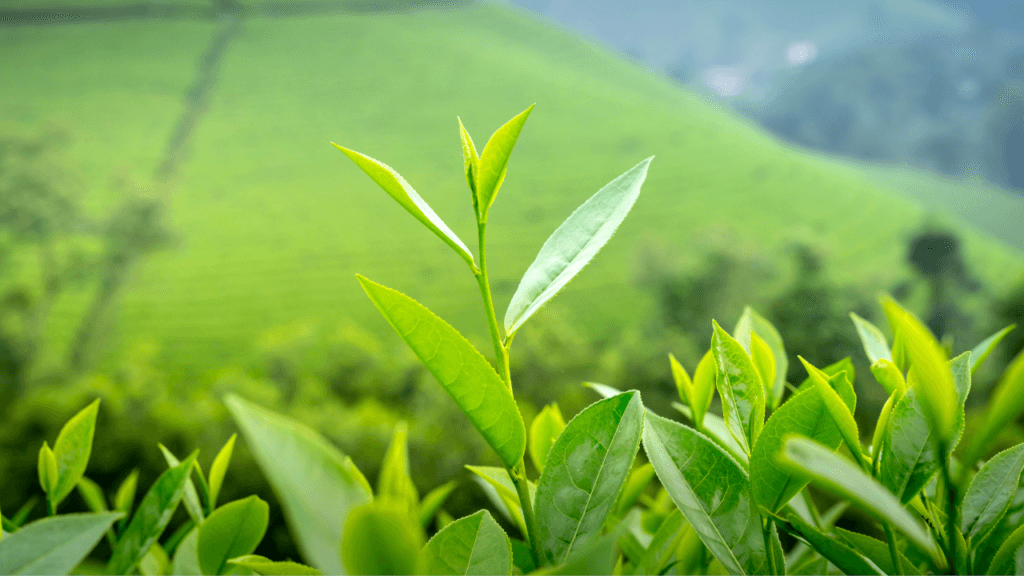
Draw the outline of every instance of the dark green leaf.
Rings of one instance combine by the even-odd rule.
[[[551,447],[565,427],[565,423],[557,403],[552,403],[544,407],[531,423],[529,438],[529,450],[532,461],[539,474],[543,472],[546,460]]]
[[[483,356],[456,330],[416,301],[401,293],[358,276],[359,280],[367,294],[387,320],[425,365],[495,451],[505,466],[512,469],[525,455],[526,445],[525,426],[510,390]]]
[[[751,349],[749,345],[751,331],[758,335],[769,347],[775,362],[774,376],[769,378],[765,386],[766,392],[766,403],[773,410],[778,407],[785,389],[786,379],[789,364],[782,337],[773,325],[750,307],[746,307],[734,331],[734,337],[749,353]]]
[[[437,511],[454,489],[458,486],[457,482],[452,481],[444,484],[427,493],[420,504],[419,517],[421,525],[426,528],[430,521],[434,516]]]
[[[337,550],[346,517],[352,508],[370,500],[372,493],[368,483],[353,463],[313,430],[297,422],[251,404],[232,394],[225,398],[226,404],[246,438],[250,449],[277,495],[299,549],[306,561],[326,573],[337,574],[343,573]]]
[[[716,384],[722,403],[724,419],[729,430],[747,453],[754,444],[764,424],[765,410],[765,396],[760,377],[750,357],[739,343],[713,321],[712,351],[717,370]]]
[[[92,551],[104,534],[122,514],[115,512],[94,514],[69,514],[37,520],[0,539],[0,574],[68,574]]]
[[[1015,324],[1011,324],[987,338],[971,350],[971,373],[973,374],[978,368],[988,357],[995,348],[1005,337],[1010,332],[1017,326]]]
[[[987,573],[991,575],[998,574],[1008,574],[1015,573],[1015,557],[1018,551],[1024,543],[1024,524],[1022,524],[1007,537],[1001,544],[990,564]]]
[[[594,403],[570,421],[551,449],[544,472],[538,484],[536,505],[537,535],[541,550],[549,562],[559,564],[573,560],[580,553],[598,536],[608,515],[611,511],[627,477],[638,449],[644,424],[644,412],[639,393],[632,391]]]
[[[322,575],[320,571],[308,566],[289,561],[283,561],[275,562],[261,556],[255,555],[248,555],[228,560],[228,564],[242,567],[263,576],[317,576]]]
[[[510,574],[512,566],[512,549],[508,537],[487,511],[482,510],[474,514],[455,521],[436,534],[427,544],[422,551],[422,564],[424,573],[432,575]]]
[[[389,500],[376,500],[351,510],[345,523],[340,548],[342,561],[348,574],[375,575],[399,575],[416,573],[418,555],[423,545],[422,529],[402,504]]]
[[[509,158],[524,124],[532,111],[535,105],[532,105],[524,111],[511,119],[494,133],[484,147],[478,161],[479,171],[476,178],[477,205],[481,222],[486,222],[489,210],[505,178]]]
[[[867,559],[845,544],[831,536],[822,532],[795,516],[791,516],[789,521],[810,546],[825,558],[847,574],[855,575],[874,574],[878,575],[883,573],[880,569]]]
[[[961,529],[965,536],[976,542],[984,538],[996,525],[1007,509],[1018,487],[1024,467],[1024,444],[1020,444],[998,454],[988,461],[973,478],[963,498],[961,509],[962,518]]]
[[[894,567],[887,543],[862,534],[845,530],[841,528],[835,528],[836,533],[858,552],[868,559],[887,574],[908,574],[917,575],[922,574],[909,558],[900,553],[902,571]]]
[[[269,505],[255,495],[226,504],[215,510],[205,522],[200,526],[197,541],[197,554],[200,567],[204,574],[211,575],[223,574],[226,569],[231,567],[226,564],[229,559],[250,554],[255,550],[266,532],[269,520]]]
[[[84,473],[90,457],[97,415],[100,401],[97,399],[70,419],[63,427],[53,447],[53,452],[57,462],[58,480],[54,489],[48,496],[54,508],[73,490]]]

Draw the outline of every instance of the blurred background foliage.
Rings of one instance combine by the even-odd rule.
[[[593,400],[583,380],[642,390],[645,405],[668,416],[675,393],[666,356],[671,351],[691,373],[709,344],[712,318],[730,328],[749,304],[778,326],[790,355],[790,382],[804,380],[797,353],[820,367],[851,356],[857,370],[858,418],[873,419],[885,398],[870,374],[848,314],[853,311],[884,326],[875,296],[885,289],[910,306],[958,353],[1010,322],[1024,325],[1024,202],[1020,194],[1023,42],[1018,29],[994,25],[934,1],[807,3],[776,0],[778,22],[747,2],[518,2],[541,16],[490,2],[180,1],[161,2],[0,0],[0,57],[18,81],[0,84],[0,429],[1,507],[15,511],[39,491],[34,470],[38,446],[93,397],[103,398],[89,477],[113,486],[137,467],[146,486],[166,467],[156,441],[182,455],[196,446],[207,460],[234,430],[219,399],[230,391],[297,418],[334,440],[373,482],[396,422],[409,421],[412,475],[421,494],[492,457],[445,394],[364,300],[351,274],[362,271],[426,303],[484,349],[485,321],[463,269],[326,146],[331,138],[393,163],[459,232],[471,225],[453,121],[460,113],[480,145],[507,113],[540,102],[521,139],[495,214],[491,247],[499,308],[548,233],[619,166],[652,153],[659,154],[635,212],[594,266],[516,337],[512,358],[513,381],[525,421],[556,400],[568,418]],[[252,458],[240,447],[223,498],[252,493],[274,500]],[[1017,330],[977,377],[975,404],[1024,341],[1024,330]],[[276,505],[263,553],[273,557],[296,556]],[[445,506],[456,517],[487,503],[473,482],[464,482]],[[821,55],[794,63],[787,59],[794,42]],[[741,74],[745,90],[724,90],[721,74]],[[829,28],[849,12],[850,29]]]

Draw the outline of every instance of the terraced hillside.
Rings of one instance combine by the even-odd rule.
[[[180,240],[175,248],[152,257],[134,274],[116,318],[122,344],[139,340],[158,342],[172,361],[192,370],[216,366],[245,353],[261,330],[300,318],[353,319],[383,334],[386,327],[353,279],[356,272],[411,294],[474,337],[484,337],[482,310],[471,296],[475,285],[461,261],[381,192],[328,142],[334,141],[384,160],[399,170],[464,240],[472,240],[472,212],[462,176],[456,117],[460,116],[481,147],[492,129],[533,102],[538,104],[521,137],[489,225],[489,249],[498,305],[506,302],[547,234],[591,193],[647,155],[656,155],[644,192],[617,237],[559,300],[571,315],[599,334],[648,312],[650,302],[632,285],[638,244],[652,240],[694,259],[708,238],[725,239],[772,257],[796,240],[821,245],[837,278],[869,288],[886,287],[903,274],[904,241],[920,223],[924,210],[858,170],[789,147],[631,63],[503,5],[483,2],[435,5],[420,9],[335,11],[292,17],[246,16],[218,57],[215,77],[172,176],[171,216]],[[110,200],[105,183],[115,169],[149,176],[158,172],[180,116],[190,108],[180,103],[210,42],[224,22],[184,19],[4,27],[0,39],[5,71],[20,81],[0,83],[0,116],[30,123],[54,118],[70,125],[76,137],[72,160],[95,191],[97,208]],[[1021,254],[969,229],[966,248],[982,279],[1001,287],[1024,272]],[[83,299],[61,301],[51,336],[61,342],[70,337],[70,318]]]

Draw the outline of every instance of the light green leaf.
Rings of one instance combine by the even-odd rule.
[[[185,490],[183,499],[185,508],[191,518],[196,525],[201,525],[205,519],[202,503],[200,501],[198,493],[191,478],[190,473],[185,484]],[[157,444],[169,466],[172,467],[177,466],[180,462],[163,444]]]
[[[511,301],[504,319],[505,334],[513,335],[523,323],[553,297],[582,270],[608,241],[629,212],[638,197],[652,158],[648,158],[601,189],[577,209],[545,242],[534,261],[526,271]]]
[[[973,478],[963,498],[961,509],[962,518],[961,527],[963,534],[974,542],[980,541],[996,526],[1008,507],[1017,489],[1024,466],[1024,444],[1020,444],[998,454],[988,461]]]
[[[544,407],[531,423],[529,438],[529,447],[531,459],[538,472],[543,473],[546,460],[551,447],[565,427],[565,423],[557,403],[552,403]]]
[[[339,149],[405,209],[453,249],[470,265],[474,266],[473,257],[468,248],[419,195],[406,180],[391,167],[373,158],[343,147],[331,142]]]
[[[856,394],[853,385],[855,378],[855,373],[851,358],[847,357],[837,362],[818,370],[828,381],[853,414],[856,410]],[[798,389],[800,391],[813,387],[812,379],[809,375],[800,385]]]
[[[137,489],[138,469],[133,469],[131,473],[125,478],[119,486],[113,501],[114,509],[123,513],[124,517],[119,522],[119,530],[122,530],[127,521],[130,517],[134,503]]]
[[[639,447],[644,418],[644,409],[638,392],[632,391],[593,403],[570,421],[551,449],[544,472],[538,483],[536,504],[537,536],[541,551],[550,563],[559,564],[573,560],[580,553],[598,536],[626,480]]]
[[[761,528],[760,516],[750,497],[749,483],[745,472],[725,451],[705,436],[681,424],[665,419],[648,412],[645,422],[643,437],[644,448],[662,484],[676,505],[715,558],[732,574],[760,574],[769,571],[769,563]]]
[[[790,524],[794,527],[812,548],[847,574],[862,575],[870,574],[879,575],[884,574],[879,567],[847,545],[839,540],[821,531],[805,522],[796,515],[792,515],[789,519]]]
[[[678,396],[683,403],[692,408],[694,392],[693,387],[693,383],[686,371],[674,356],[673,354],[669,353],[670,368],[672,376],[676,386]]]
[[[963,454],[963,462],[969,466],[983,456],[990,448],[991,443],[1009,423],[1015,421],[1024,408],[1024,352],[1021,352],[1010,364],[991,393],[987,409],[981,421],[980,428],[972,437],[972,441]]]
[[[747,453],[754,444],[763,427],[765,414],[765,394],[760,378],[750,357],[738,342],[727,333],[713,320],[712,350],[717,370],[716,386],[722,400],[723,416],[729,430]]]
[[[139,563],[138,567],[139,573],[143,576],[162,576],[167,573],[167,569],[171,563],[169,557],[158,542],[152,545]]]
[[[179,464],[163,472],[143,498],[127,527],[115,545],[107,569],[109,574],[126,574],[136,566],[162,534],[183,497],[186,482],[189,477],[198,452],[195,452]]]
[[[504,468],[497,467],[465,465],[468,469],[476,475],[475,479],[502,514],[519,528],[522,534],[527,534],[521,503],[514,485],[508,473]],[[528,480],[527,485],[531,500],[535,503],[536,493],[536,484]]]
[[[877,462],[880,457],[886,432],[888,429],[890,417],[895,404],[902,396],[901,391],[894,391],[887,400],[883,406],[878,417],[872,439],[872,449],[873,465]]]
[[[342,561],[348,574],[383,575],[416,574],[418,556],[423,544],[422,529],[402,504],[391,500],[376,500],[353,509],[345,522],[340,548]]]
[[[987,338],[977,345],[971,352],[972,363],[971,364],[971,370],[972,374],[976,371],[981,364],[985,361],[995,348],[1017,325],[1011,324]]]
[[[831,492],[841,498],[852,501],[862,510],[883,523],[887,522],[902,533],[918,548],[931,556],[936,565],[945,568],[945,559],[925,528],[906,510],[895,496],[875,480],[846,459],[836,454],[830,449],[808,438],[789,437],[784,443],[779,459],[779,464],[797,474],[809,476],[815,485]]]
[[[459,118],[458,120],[464,161],[464,169],[465,175],[471,194],[474,211],[479,222],[479,201],[477,193],[477,179],[479,172],[479,157],[472,139]]]
[[[116,513],[68,514],[37,520],[0,539],[0,574],[68,574],[92,551],[104,534],[122,514]]]
[[[419,515],[419,519],[422,527],[426,528],[430,521],[443,503],[451,493],[458,485],[456,481],[452,481],[444,484],[427,493],[420,504]]]
[[[371,281],[361,276],[357,276],[365,291],[382,314],[425,365],[498,455],[504,465],[511,469],[524,457],[526,449],[526,435],[525,426],[511,392],[486,359],[457,331],[425,307],[406,295]]]
[[[77,487],[80,494],[91,512],[98,513],[109,512],[106,500],[101,487],[87,477],[83,476],[79,481]]]
[[[510,120],[494,132],[484,147],[479,159],[479,170],[476,180],[476,192],[478,199],[477,205],[481,222],[486,222],[489,210],[505,178],[510,155],[513,149],[524,124],[535,106],[531,106]]]
[[[320,571],[308,566],[289,561],[282,561],[276,562],[259,555],[247,555],[228,560],[228,564],[239,566],[261,575],[266,576],[317,576],[322,575]]]
[[[574,559],[564,564],[541,568],[531,573],[535,575],[592,575],[601,576],[613,573],[617,561],[618,551],[616,544],[619,534],[613,533],[602,535],[579,554],[574,554]]]
[[[693,421],[695,426],[702,429],[710,407],[716,387],[717,368],[711,349],[702,358],[698,364],[693,376],[693,403],[691,407],[693,411]]]
[[[892,362],[892,353],[888,345],[887,339],[878,327],[856,314],[851,312],[850,316],[854,323],[869,361],[873,364],[883,359]]]
[[[848,448],[856,459],[865,467],[869,467],[862,452],[858,426],[850,410],[830,384],[829,380],[825,374],[810,364],[804,358],[797,356],[806,368],[815,388],[818,390],[820,398],[832,418]]]
[[[58,467],[56,459],[53,452],[45,441],[40,449],[38,456],[38,462],[37,467],[39,483],[43,491],[49,495],[54,493],[57,486],[58,478]]]
[[[201,576],[202,574],[199,564],[197,548],[198,528],[193,528],[179,544],[174,553],[172,561],[172,570],[174,575],[179,576]]]
[[[766,403],[773,411],[780,403],[785,389],[788,360],[782,337],[773,324],[749,307],[745,307],[744,311],[734,331],[734,337],[749,353],[751,349],[749,343],[751,330],[768,345],[775,362],[774,377],[768,379],[765,385],[766,393]]]
[[[749,457],[742,447],[728,430],[724,420],[715,413],[708,413],[704,416],[703,433],[716,442],[745,469],[749,466]],[[690,408],[674,402],[672,406],[692,421],[694,421],[693,414]]]
[[[869,560],[886,574],[905,574],[920,575],[921,573],[909,558],[900,552],[902,571],[897,569],[893,564],[887,543],[872,537],[840,528],[835,528],[835,532],[855,550]]]
[[[409,461],[407,443],[407,423],[401,420],[395,427],[391,443],[383,459],[378,477],[377,498],[390,498],[405,505],[411,513],[418,514],[419,494],[409,474]]]
[[[298,547],[306,561],[326,573],[343,574],[337,547],[342,537],[342,529],[350,509],[372,499],[370,485],[349,458],[343,455],[320,435],[304,425],[249,403],[236,396],[230,395],[225,398],[225,403],[245,437],[250,450],[266,476],[281,504]]]
[[[422,551],[421,558],[424,573],[430,575],[471,575],[510,574],[512,566],[512,548],[508,537],[487,511],[483,510],[455,521],[436,534],[426,545]]]
[[[617,517],[625,516],[633,506],[641,494],[654,478],[655,474],[653,467],[649,462],[637,467],[631,472],[626,481],[616,503],[614,514]]]
[[[799,392],[790,398],[771,415],[761,436],[752,451],[750,467],[752,495],[757,504],[773,513],[778,512],[809,482],[809,478],[780,466],[776,458],[787,435],[797,434],[815,439],[832,450],[838,449],[842,441],[842,437],[816,387]]]
[[[661,574],[662,569],[666,566],[678,543],[686,533],[683,529],[685,521],[682,515],[678,509],[673,509],[671,513],[664,519],[643,554],[636,568],[635,574]]]
[[[267,529],[269,520],[269,507],[266,502],[254,495],[224,505],[214,511],[206,521],[200,526],[197,541],[197,553],[200,567],[204,574],[211,575],[223,574],[230,566],[226,565],[229,559],[250,554],[254,551],[262,539]]]
[[[83,476],[90,457],[97,415],[100,401],[97,399],[70,419],[63,427],[53,447],[53,452],[57,462],[58,474],[58,480],[52,492],[48,496],[55,509],[77,485],[79,479]]]
[[[226,472],[232,457],[237,434],[233,434],[218,453],[213,462],[210,469],[209,486],[209,504],[210,509],[216,508],[216,502],[226,474]]]
[[[751,350],[750,355],[765,388],[766,400],[767,405],[771,407],[770,397],[772,393],[772,381],[776,370],[774,354],[766,342],[755,333],[751,333]]]
[[[897,366],[890,361],[885,359],[880,359],[872,364],[870,368],[872,373],[877,381],[883,386],[887,393],[891,395],[897,391],[902,395],[906,390],[907,386],[903,375]]]

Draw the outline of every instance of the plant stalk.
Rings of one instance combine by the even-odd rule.
[[[939,440],[939,452],[942,463],[943,478],[948,499],[946,537],[947,535],[949,574],[953,575],[957,574],[956,554],[957,541],[954,537],[954,530],[956,530],[956,512],[957,490],[955,485],[952,480],[952,475],[950,469],[950,456],[948,446],[944,440]]]
[[[528,534],[525,535],[529,542],[535,565],[538,567],[542,566],[541,562],[543,558],[539,548],[539,543],[536,537],[537,532],[534,513],[532,507],[532,502],[530,498],[525,466],[525,461],[521,460],[517,466],[508,471],[511,478],[516,488],[523,512],[524,520]]]
[[[508,359],[507,350],[504,346],[499,330],[493,304],[487,271],[485,241],[485,231],[486,223],[480,222],[478,226],[479,254],[480,262],[479,269],[474,271],[480,290],[489,327],[491,337],[495,352],[495,363],[499,375],[511,391],[511,382],[508,370]]]
[[[882,523],[892,563],[897,574],[904,574],[906,573],[903,568],[894,533],[891,526],[888,522]]]
[[[47,494],[46,503],[47,515],[51,517],[56,515],[55,511],[55,507],[53,502],[51,498]]]

